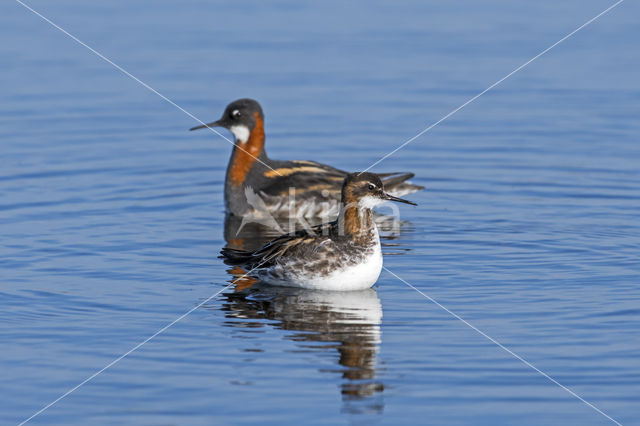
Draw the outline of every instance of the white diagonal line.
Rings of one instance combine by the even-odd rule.
[[[366,171],[373,167],[457,112],[514,74],[606,13],[624,1],[620,0],[570,33],[481,92],[428,127],[370,166]],[[196,310],[231,286],[232,282],[183,314],[132,348],[80,383],[69,390],[19,424],[23,425],[49,408],[136,350]],[[384,269],[428,299],[510,354],[598,412],[616,424],[620,423],[542,371],[471,324],[392,272],[384,266]],[[201,124],[207,124],[117,64],[71,34],[20,0],[14,0],[18,3],[87,49],[144,87],[157,95]],[[237,145],[213,128],[207,127],[212,131],[235,146]],[[240,147],[239,148],[257,160],[278,174],[279,173]],[[252,271],[248,271],[244,276],[248,275]]]
[[[587,401],[569,388],[565,386],[549,375],[538,368],[522,357],[503,345],[499,342],[449,309],[396,274],[384,266],[382,268],[408,286],[439,307],[481,335],[511,355],[555,384],[599,413],[611,421],[621,426],[621,424],[610,416],[591,403]]]
[[[201,124],[206,126],[206,123],[170,99],[117,64],[67,31],[20,0],[14,0],[19,4],[39,17],[52,26],[60,31],[79,44],[86,48],[97,56],[105,61],[120,71],[124,74],[138,83],[164,100],[181,111]],[[268,165],[229,139],[212,127],[205,127],[207,128],[253,158],[273,171],[278,175],[281,176],[279,172]]]
[[[91,375],[77,385],[67,391],[59,397],[42,408],[18,425],[21,426],[28,422],[76,390],[102,373],[159,335],[211,300],[216,297],[231,286],[243,278],[247,277],[252,272],[261,266],[267,261],[264,261],[259,264],[238,278],[234,278],[232,282],[210,296],[171,322],[166,325],[122,355],[112,361],[101,369]]]
[[[111,367],[136,350],[172,326],[209,301],[217,296],[223,291],[230,287],[233,283],[233,282],[226,286],[186,312],[179,317],[163,327],[153,334],[141,342],[136,345],[128,351],[112,361],[101,369],[91,375],[77,385],[67,391],[59,397],[45,406],[25,420],[20,423],[20,426],[28,422],[70,394],[85,384],[93,379],[106,370]]]
[[[480,97],[497,86],[510,77],[527,66],[531,63],[545,54],[602,16],[610,11],[625,0],[618,0],[618,1],[571,32],[556,42],[503,77],[473,97],[415,135],[365,169],[364,172],[368,171],[372,168],[412,142],[441,123]]]

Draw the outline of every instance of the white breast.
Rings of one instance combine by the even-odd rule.
[[[276,273],[270,274],[268,271],[264,276],[265,282],[275,285],[287,286],[318,290],[341,291],[351,291],[367,289],[373,286],[379,277],[382,268],[383,260],[378,233],[376,228],[375,233],[375,239],[373,252],[362,262],[339,269],[327,275],[320,275],[309,272],[301,271],[283,271],[282,275]]]
[[[328,276],[319,278],[311,279],[307,282],[308,288],[314,288],[318,289],[346,291],[360,290],[372,287],[378,279],[382,268],[383,259],[379,242],[372,254],[367,258],[365,262],[336,271]]]

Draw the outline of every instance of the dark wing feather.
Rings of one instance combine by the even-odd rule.
[[[339,175],[346,176],[347,172],[333,167],[328,165],[308,160],[297,160],[291,162],[293,163],[302,166],[306,165],[316,167],[322,169],[327,173]]]
[[[390,173],[378,174],[386,188],[389,188],[393,186],[403,182],[415,176],[414,173],[409,172],[407,173],[403,173],[397,172],[399,173]]]
[[[425,188],[422,186],[412,184],[406,181],[414,177],[416,174],[409,172],[393,172],[389,173],[377,173],[377,175],[382,181],[386,190],[392,192],[402,191],[403,193],[414,192]],[[319,174],[324,175],[325,179],[331,179],[327,186],[327,189],[336,191],[339,193],[342,186],[342,180],[338,181],[336,186],[336,177],[343,179],[346,177],[347,172],[323,164],[311,161],[294,161],[293,163],[304,165],[311,165],[323,170],[323,172]]]
[[[412,184],[406,181],[414,177],[414,173],[392,173],[378,174],[382,181],[386,191],[397,196],[415,192],[424,189],[423,186]]]
[[[319,163],[311,161],[288,161],[286,162],[278,162],[275,170],[281,174],[277,176],[274,171],[266,171],[264,176],[269,178],[261,185],[261,194],[265,200],[271,200],[270,205],[277,205],[278,201],[283,201],[283,197],[287,198],[293,193],[298,204],[308,201],[320,202],[326,200],[332,200],[337,203],[340,199],[341,188],[347,173],[338,169]]]
[[[274,161],[275,170],[266,170],[264,176],[272,182],[265,182],[261,189],[261,193],[268,198],[273,197],[274,202],[283,197],[288,197],[292,187],[297,201],[331,199],[338,201],[340,197],[342,185],[348,172],[314,161]],[[418,185],[414,185],[406,181],[415,175],[411,173],[395,172],[377,174],[382,180],[386,190],[395,195],[415,192],[425,188]]]
[[[266,267],[273,265],[276,259],[285,255],[291,250],[302,244],[309,243],[320,235],[328,235],[331,231],[333,227],[337,226],[337,222],[331,222],[312,227],[309,229],[304,229],[276,238],[257,250],[252,252],[230,248],[222,248],[220,258],[224,259],[226,264],[233,265],[243,265],[251,268]]]

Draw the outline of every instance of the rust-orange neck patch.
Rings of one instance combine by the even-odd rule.
[[[353,205],[344,205],[339,217],[339,223],[340,231],[344,233],[345,236],[349,236],[355,240],[367,239],[373,226],[373,215],[371,209],[361,209],[352,204]]]
[[[233,152],[232,159],[228,172],[228,177],[233,185],[237,186],[242,185],[251,169],[261,154],[264,149],[265,137],[263,120],[257,112],[253,114],[256,120],[254,128],[251,131],[249,138],[246,143],[237,142]]]

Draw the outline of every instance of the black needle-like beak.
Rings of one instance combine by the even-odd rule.
[[[197,126],[193,127],[189,129],[191,131],[203,128],[216,127],[220,127],[223,125],[219,122],[222,120],[218,120],[210,123]]]
[[[387,200],[403,203],[412,205],[417,206],[417,204],[411,201],[407,200],[397,197],[391,195],[385,192],[384,194],[383,192],[383,198]]]

